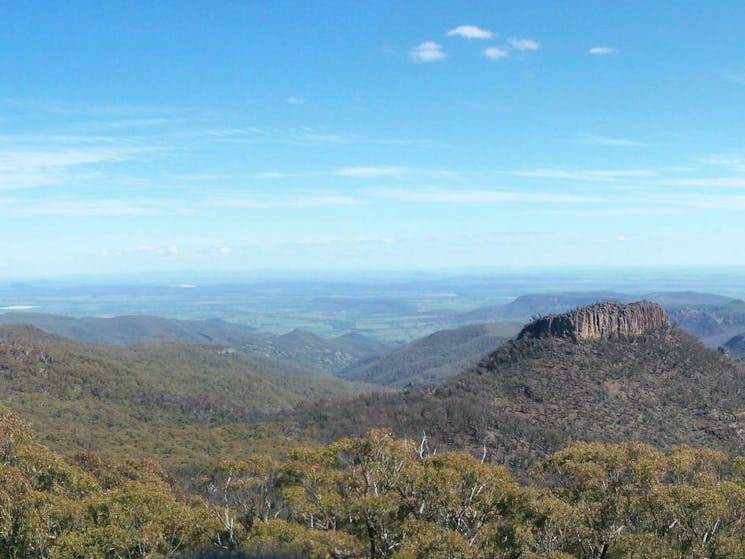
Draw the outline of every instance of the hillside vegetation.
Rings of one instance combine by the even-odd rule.
[[[130,347],[91,346],[51,335],[31,327],[0,327],[0,390],[3,402],[33,424],[41,440],[58,450],[93,449],[115,457],[154,457],[170,467],[190,467],[224,454],[236,454],[260,445],[265,427],[258,420],[262,413],[289,408],[301,401],[357,394],[361,387],[330,378],[282,374],[268,364],[225,348],[171,343],[150,346]],[[287,437],[269,431],[266,445],[281,446]]]
[[[72,559],[100,557],[138,559],[276,556],[310,559],[492,559],[627,559],[644,556],[660,559],[745,558],[745,460],[742,455],[745,375],[727,355],[708,349],[690,335],[668,325],[667,314],[654,304],[600,304],[565,315],[540,318],[469,370],[439,386],[414,387],[397,393],[350,396],[357,387],[323,378],[280,374],[228,347],[179,344],[130,347],[91,346],[47,334],[30,327],[0,327],[0,384],[5,401],[35,421],[41,440],[70,453],[64,457],[35,442],[28,426],[8,410],[0,409],[0,557],[19,559]],[[147,453],[180,470],[186,493],[153,462],[132,460]],[[267,411],[303,402],[291,416],[267,421]],[[306,400],[342,394],[347,399],[312,403]],[[389,425],[401,436],[370,426]],[[108,457],[81,448],[101,449]]]
[[[432,442],[442,449],[467,449],[476,452],[485,445],[490,459],[520,470],[574,440],[598,440],[612,442],[639,440],[662,447],[678,444],[704,445],[737,453],[743,450],[745,421],[745,373],[728,357],[706,347],[694,337],[673,327],[635,336],[576,341],[564,338],[522,339],[506,343],[475,367],[439,386],[414,387],[395,394],[368,394],[343,402],[302,405],[294,417],[295,423],[322,440],[332,440],[350,434],[361,434],[370,427],[391,427],[399,436],[420,437],[422,433],[437,433]]]
[[[373,431],[360,438],[347,438],[324,447],[298,447],[282,460],[256,455],[226,461],[194,483],[201,495],[186,495],[153,462],[111,462],[90,451],[64,457],[35,442],[31,430],[16,416],[0,408],[0,556],[16,559],[125,558],[130,559],[279,557],[313,559],[485,559],[489,558],[624,559],[635,557],[694,559],[703,557],[741,559],[745,545],[745,463],[715,450],[675,447],[665,452],[637,443],[615,445],[574,443],[536,466],[531,483],[519,484],[504,467],[489,464],[465,453],[430,453],[427,444],[395,439],[386,431]]]
[[[393,350],[386,354],[354,365],[340,372],[339,376],[348,380],[357,381],[397,388],[424,384],[439,383],[476,364],[483,356],[492,351],[519,331],[520,324],[507,322],[470,325],[456,329],[442,330]]]

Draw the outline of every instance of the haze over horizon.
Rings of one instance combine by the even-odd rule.
[[[714,267],[742,265],[745,233],[741,218],[745,205],[745,146],[742,139],[745,91],[745,48],[740,30],[745,11],[743,3],[575,2],[571,7],[538,3],[366,2],[64,3],[35,1],[0,5],[0,223],[4,276],[29,277],[187,270],[232,273],[258,269],[358,270],[559,267]]]

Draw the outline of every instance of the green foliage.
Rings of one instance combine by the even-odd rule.
[[[176,550],[208,544],[220,529],[208,516],[202,502],[185,499],[152,463],[137,463],[111,464],[88,453],[77,459],[68,460],[35,443],[29,428],[15,416],[5,411],[0,411],[0,437],[4,450],[0,459],[0,556],[14,559],[143,558],[170,557]]]
[[[723,452],[679,446],[664,452],[640,443],[617,444],[577,443],[552,455],[535,469],[536,485],[520,485],[506,470],[462,453],[428,454],[425,443],[397,440],[386,430],[375,430],[360,438],[343,439],[327,446],[296,449],[284,462],[230,469],[240,480],[244,475],[249,496],[272,495],[272,518],[253,506],[243,508],[248,514],[235,516],[245,528],[237,531],[236,545],[251,552],[281,551],[306,557],[356,557],[406,559],[433,557],[472,558],[631,559],[638,556],[657,559],[740,558],[745,548],[745,488],[740,459],[729,459]],[[266,483],[273,479],[276,492]]]
[[[311,529],[302,525],[279,519],[272,519],[266,522],[257,523],[241,548],[252,555],[281,553],[285,556],[296,557],[306,559],[326,559],[363,557],[362,545],[357,539],[347,533],[330,530]]]
[[[25,419],[32,422],[40,440],[60,451],[95,450],[117,459],[153,457],[171,469],[180,471],[212,464],[215,457],[237,456],[257,449],[278,450],[288,447],[286,434],[273,424],[257,420],[266,413],[286,409],[304,400],[356,394],[360,389],[338,379],[285,374],[262,361],[218,347],[167,343],[149,346],[127,347],[91,346],[52,336],[29,327],[0,327],[0,390],[3,402]],[[24,434],[7,426],[8,439],[0,439],[0,457],[11,450],[16,437],[23,438]],[[18,421],[14,416],[0,421]]]
[[[330,441],[349,435],[361,436],[371,428],[390,427],[399,436],[427,431],[438,449],[465,449],[479,455],[485,442],[490,450],[489,461],[505,464],[515,471],[522,471],[576,440],[595,440],[618,443],[635,439],[662,448],[684,444],[714,448],[734,454],[745,453],[745,441],[740,432],[745,370],[726,356],[709,349],[686,333],[671,327],[637,336],[579,341],[555,338],[509,341],[475,367],[441,385],[410,388],[397,393],[364,394],[348,401],[303,404],[293,416],[295,424],[317,440]]]
[[[396,349],[376,358],[363,360],[340,372],[340,376],[346,379],[399,388],[408,386],[442,382],[477,364],[480,359],[495,349],[519,331],[520,323],[508,323],[473,324],[455,329],[441,330]]]
[[[742,458],[732,459],[720,451],[682,446],[663,451],[641,443],[606,444],[578,442],[553,454],[535,468],[532,484],[519,484],[504,467],[490,464],[464,453],[430,453],[426,443],[397,439],[387,430],[372,430],[363,437],[342,439],[323,447],[298,447],[283,459],[251,454],[240,460],[226,460],[202,478],[204,497],[184,494],[155,462],[130,460],[116,463],[87,450],[65,459],[34,442],[30,429],[8,411],[0,411],[0,437],[4,450],[0,463],[0,556],[15,559],[161,559],[210,547],[245,554],[276,554],[307,559],[423,559],[436,556],[457,559],[636,559],[745,559],[745,481]]]

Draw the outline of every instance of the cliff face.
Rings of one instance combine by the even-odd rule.
[[[552,337],[571,338],[577,340],[588,340],[613,337],[640,335],[655,330],[668,327],[670,322],[667,312],[657,304],[646,301],[641,301],[636,303],[626,304],[602,302],[557,315],[550,315],[536,320],[523,328],[517,339]]]

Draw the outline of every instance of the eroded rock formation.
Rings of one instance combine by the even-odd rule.
[[[633,336],[670,326],[670,321],[667,312],[657,304],[646,301],[634,302],[636,303],[624,304],[607,302],[597,303],[561,314],[542,317],[525,326],[518,336],[518,339],[529,338],[555,337],[570,338],[577,340],[589,340],[608,337]]]

